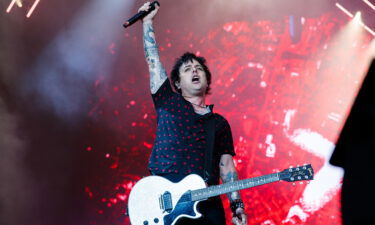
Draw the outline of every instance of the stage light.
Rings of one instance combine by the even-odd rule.
[[[359,24],[367,31],[372,35],[375,36],[375,32],[361,21],[360,18],[361,13],[359,12],[357,12],[356,15],[355,20],[358,20]],[[353,14],[352,14],[346,9],[341,5],[338,3],[334,4],[342,11],[350,17],[352,18],[354,17]]]
[[[375,31],[374,31],[370,28],[362,23],[365,29],[366,30],[371,34],[374,36],[375,36]]]
[[[13,6],[17,0],[12,0],[12,1],[9,5],[6,11],[8,14],[10,12]]]
[[[16,2],[17,6],[21,8],[23,5],[22,6],[22,1],[20,0],[16,0]]]
[[[368,6],[374,10],[375,10],[375,5],[371,3],[371,2],[367,0],[363,0],[364,3],[368,5]]]
[[[335,4],[335,5],[346,14],[350,17],[351,17],[352,19],[353,15],[341,5],[338,3]]]
[[[28,19],[30,17],[36,7],[40,0],[36,0],[28,12],[26,16]]]
[[[6,11],[8,13],[9,13],[16,2],[17,6],[21,8],[23,5],[22,6],[22,1],[20,0],[12,0],[8,7]]]
[[[359,24],[357,25],[362,24],[361,17],[361,12],[357,12],[354,17],[353,20],[355,23],[355,24]]]

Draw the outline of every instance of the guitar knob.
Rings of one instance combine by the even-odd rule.
[[[144,221],[143,223],[144,225],[148,225],[148,221]]]
[[[155,223],[158,223],[159,221],[158,217],[157,219],[156,217],[154,220]]]
[[[305,175],[305,179],[308,179],[308,177],[309,176]]]
[[[293,176],[292,178],[290,178],[291,181],[295,181],[294,180]]]

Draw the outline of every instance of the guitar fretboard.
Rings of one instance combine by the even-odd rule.
[[[206,199],[210,197],[216,196],[227,193],[240,190],[257,186],[273,182],[278,181],[280,180],[279,173],[275,173],[267,175],[253,178],[252,178],[225,183],[220,185],[216,185],[201,189],[191,191],[191,199],[192,201],[196,201]]]

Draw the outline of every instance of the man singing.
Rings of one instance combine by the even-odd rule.
[[[144,49],[150,75],[150,86],[152,97],[157,114],[157,133],[149,163],[149,169],[152,174],[164,177],[173,182],[178,182],[189,174],[197,174],[205,178],[208,185],[218,185],[220,177],[223,183],[236,181],[238,177],[232,157],[235,155],[231,130],[228,121],[222,116],[213,112],[213,105],[206,105],[206,95],[210,92],[211,74],[203,57],[199,57],[191,53],[185,53],[177,60],[171,72],[170,82],[160,60],[153,27],[153,19],[160,7],[156,5],[154,10],[149,13],[143,20]],[[198,210],[203,216],[198,219],[181,218],[176,225],[190,224],[209,225],[225,225],[225,214],[221,200],[218,195],[198,204]],[[247,224],[247,217],[244,211],[244,206],[238,191],[227,194],[233,214],[232,223],[239,225]],[[148,11],[151,3],[147,2],[138,11]],[[212,148],[209,154],[210,139]],[[171,82],[176,91],[172,91]],[[212,169],[207,168],[207,159],[209,165]]]

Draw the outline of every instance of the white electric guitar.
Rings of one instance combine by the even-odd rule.
[[[195,219],[202,216],[197,210],[197,203],[210,197],[257,186],[282,180],[292,182],[306,180],[312,180],[314,172],[310,164],[298,167],[286,169],[280,172],[248,179],[207,187],[203,179],[199,176],[195,174],[189,175],[177,183],[173,183],[163,177],[155,176],[149,176],[142,179],[135,184],[130,194],[128,204],[128,211],[132,225],[174,225],[180,217],[186,217]]]

